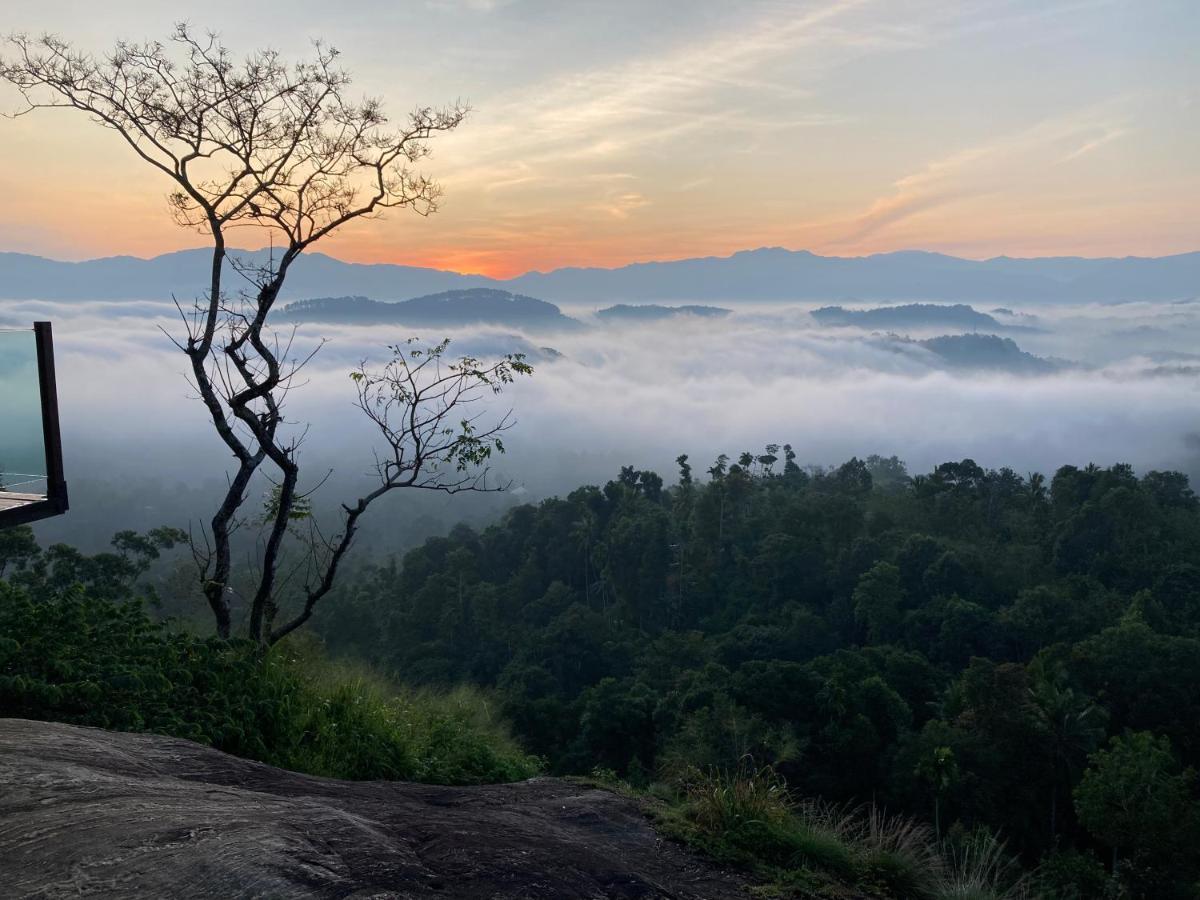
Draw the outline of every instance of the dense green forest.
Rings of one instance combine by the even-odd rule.
[[[527,777],[536,771],[586,776],[665,801],[663,826],[804,896],[839,896],[811,872],[888,897],[999,897],[1016,876],[1004,860],[1016,856],[1035,896],[1060,897],[1200,897],[1200,567],[1200,503],[1180,473],[1064,466],[1050,480],[956,461],[911,478],[897,458],[854,459],[835,469],[801,469],[790,446],[719,459],[701,476],[682,455],[673,487],[658,474],[625,467],[612,482],[512,510],[480,532],[463,525],[386,564],[360,564],[314,620],[324,649],[294,638],[263,656],[252,647],[192,635],[152,619],[147,610],[176,607],[155,597],[146,574],[182,535],[169,529],[118,535],[113,552],[89,558],[61,545],[40,550],[26,528],[0,532],[0,708],[6,714],[176,734],[290,768],[343,777],[392,777],[466,783]],[[974,853],[976,874],[936,889],[955,856]]]
[[[519,738],[557,774],[606,769],[637,787],[699,767],[771,766],[796,794],[836,802],[867,802],[927,819],[942,836],[987,828],[1031,865],[1047,859],[1078,885],[1115,866],[1126,889],[1140,896],[1196,896],[1200,813],[1194,769],[1200,762],[1200,507],[1183,474],[1153,471],[1138,478],[1129,466],[1062,468],[1050,479],[954,461],[911,479],[897,458],[854,459],[833,470],[802,470],[789,446],[717,460],[702,480],[682,456],[676,486],[667,489],[660,474],[625,467],[614,481],[520,509],[480,532],[462,526],[389,564],[361,573],[326,610],[319,629],[333,652],[365,660],[414,684],[470,683],[498,690]]]

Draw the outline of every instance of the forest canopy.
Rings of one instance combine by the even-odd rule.
[[[968,458],[911,478],[901,460],[874,456],[829,469],[802,469],[789,445],[717,460],[700,480],[687,456],[679,457],[678,484],[667,489],[660,474],[626,467],[610,482],[516,509],[482,532],[461,526],[393,562],[358,572],[317,625],[333,652],[365,659],[413,684],[470,683],[500,692],[516,734],[558,774],[607,769],[637,785],[696,766],[733,770],[745,759],[773,767],[798,794],[838,802],[871,802],[936,823],[939,834],[987,828],[1031,864],[1051,857],[1098,870],[1101,859],[1150,896],[1174,896],[1200,874],[1188,849],[1200,835],[1194,769],[1200,761],[1200,507],[1184,476],[1170,471],[1135,475],[1129,465],[1062,467],[1051,478],[983,468]],[[1149,797],[1133,812],[1125,808],[1125,794],[1145,790]]]
[[[613,481],[514,509],[480,531],[463,524],[396,559],[359,563],[312,621],[334,663],[316,662],[312,648],[286,641],[257,668],[250,647],[166,632],[130,599],[146,595],[152,609],[179,609],[154,593],[172,581],[147,574],[182,536],[171,529],[118,535],[112,553],[89,558],[61,545],[41,550],[25,530],[0,533],[1,701],[19,715],[191,736],[240,753],[320,773],[467,781],[523,777],[535,771],[598,777],[654,792],[659,784],[761,785],[849,811],[860,805],[926,823],[939,847],[1001,846],[1041,879],[1041,897],[1191,897],[1200,871],[1192,849],[1200,838],[1200,693],[1200,502],[1179,472],[1135,473],[1128,465],[1061,467],[1050,479],[958,460],[912,477],[899,459],[873,456],[828,469],[799,467],[792,447],[771,445],[761,452],[719,457],[701,477],[683,455],[672,487],[657,473],[624,466]],[[382,677],[421,700],[388,701],[378,686],[352,698]],[[321,666],[370,667],[368,683]],[[767,852],[758,835],[743,836],[753,859]],[[379,755],[359,760],[358,741],[369,740]]]

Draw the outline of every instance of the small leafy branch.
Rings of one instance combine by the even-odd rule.
[[[506,491],[509,483],[488,484],[492,454],[505,452],[501,436],[515,424],[511,410],[489,424],[480,421],[484,411],[474,412],[475,404],[534,371],[522,354],[508,354],[496,362],[484,363],[474,357],[447,358],[449,339],[424,347],[416,337],[390,347],[391,359],[381,370],[370,369],[365,361],[349,374],[357,392],[356,405],[376,427],[386,449],[375,454],[376,487],[352,504],[343,504],[343,525],[338,533],[327,538],[314,518],[309,517],[310,535],[303,608],[291,621],[269,630],[270,642],[277,641],[309,620],[318,602],[331,590],[339,565],[350,546],[361,518],[371,504],[394,489],[415,488],[453,494],[465,491]]]

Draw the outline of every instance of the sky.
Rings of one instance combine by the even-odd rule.
[[[3,31],[55,32],[97,53],[117,40],[166,38],[177,19],[217,32],[237,54],[269,46],[292,58],[308,53],[315,37],[337,46],[359,92],[380,98],[398,116],[419,105],[467,100],[474,112],[455,133],[439,138],[422,168],[446,189],[441,210],[428,219],[398,210],[330,237],[318,249],[350,261],[403,263],[503,276],[570,265],[615,266],[637,261],[726,254],[758,246],[781,246],[837,256],[920,248],[969,257],[1163,255],[1200,249],[1200,4],[1192,0],[1067,0],[1060,2],[901,0],[594,0],[287,0],[155,3],[4,0]],[[144,256],[200,245],[200,237],[173,225],[165,203],[168,185],[107,132],[72,111],[50,110],[0,124],[0,248],[70,260],[120,254]],[[17,96],[0,86],[0,111],[17,109]]]

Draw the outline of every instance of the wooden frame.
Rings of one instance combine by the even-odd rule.
[[[45,496],[7,509],[0,510],[0,528],[23,524],[62,514],[69,508],[67,486],[64,475],[53,345],[52,327],[50,322],[35,322],[33,328],[35,335],[47,483]]]

